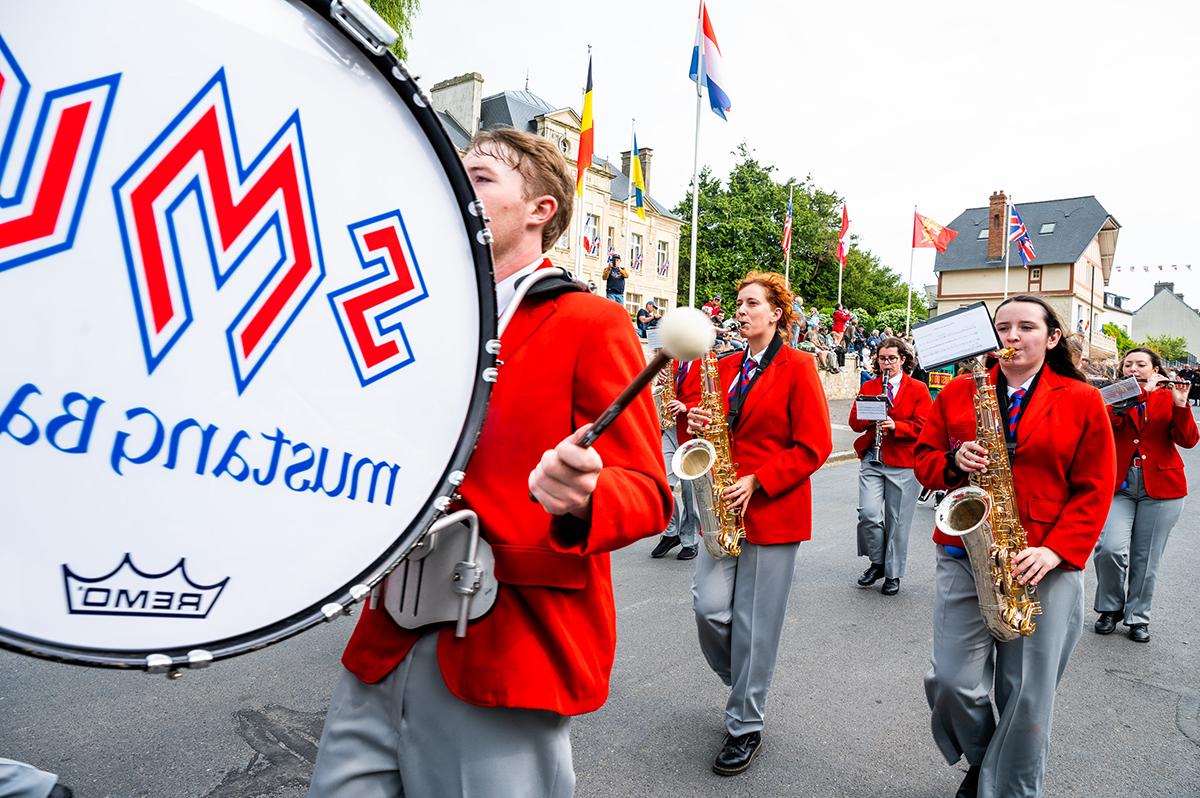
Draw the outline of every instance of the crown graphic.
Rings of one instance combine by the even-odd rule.
[[[134,564],[130,553],[126,553],[118,565],[107,574],[96,577],[81,576],[64,563],[62,567],[69,614],[187,618],[206,618],[228,582],[229,576],[211,585],[200,584],[187,575],[184,557],[168,570],[156,574],[143,571]]]

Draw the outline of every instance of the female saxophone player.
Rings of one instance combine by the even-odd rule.
[[[799,545],[811,537],[811,492],[809,479],[832,451],[831,429],[826,400],[812,356],[785,346],[783,338],[792,320],[792,294],[780,274],[750,272],[739,285],[736,318],[748,345],[743,356],[726,357],[718,363],[720,391],[724,397],[738,479],[723,492],[737,512],[743,513],[746,536],[740,556],[716,559],[701,546],[692,590],[701,648],[711,668],[731,690],[726,706],[726,736],[712,769],[720,775],[734,775],[748,768],[760,746],[766,696],[772,677]],[[704,408],[694,406],[688,414],[689,433],[698,435],[712,418]]]
[[[932,402],[927,385],[908,376],[916,362],[912,352],[901,338],[891,337],[882,341],[875,359],[875,370],[880,376],[861,385],[860,396],[885,396],[888,401],[888,418],[883,422],[863,421],[858,418],[855,404],[851,405],[849,426],[862,434],[853,445],[860,458],[859,489],[858,554],[869,558],[869,566],[858,580],[858,586],[869,587],[883,577],[882,593],[889,596],[897,594],[906,563],[908,537],[920,487],[913,470],[913,452]],[[881,444],[876,452],[877,437]]]
[[[1193,448],[1200,439],[1200,434],[1188,403],[1190,384],[1168,382],[1158,355],[1146,347],[1131,348],[1122,362],[1123,376],[1146,380],[1142,398],[1137,404],[1119,413],[1108,408],[1117,448],[1118,473],[1108,518],[1094,555],[1097,583],[1094,608],[1101,614],[1094,627],[1097,634],[1112,634],[1118,621],[1124,621],[1134,642],[1148,642],[1150,613],[1159,565],[1171,529],[1180,517],[1187,490],[1183,464],[1176,447]]]
[[[1013,574],[1021,584],[1036,585],[1042,609],[1033,635],[997,643],[984,626],[972,570],[957,539],[935,530],[937,549],[932,666],[925,679],[935,742],[951,765],[965,756],[970,768],[956,795],[960,798],[1030,798],[1041,795],[1057,683],[1082,632],[1084,567],[1103,526],[1115,474],[1113,434],[1100,396],[1073,364],[1062,342],[1063,326],[1054,311],[1040,298],[1023,295],[1002,302],[995,313],[995,328],[1002,345],[1016,352],[991,371],[1011,457],[1015,507],[1027,537],[1027,547],[1013,558]],[[986,448],[975,442],[974,381],[960,376],[938,394],[916,448],[916,470],[922,484],[939,490],[960,487],[974,473],[990,467]],[[988,697],[993,687],[997,718]]]

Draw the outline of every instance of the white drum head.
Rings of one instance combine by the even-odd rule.
[[[414,83],[390,54],[373,54],[328,16],[329,2],[42,1],[11,6],[0,21],[0,496],[4,553],[0,560],[0,645],[35,655],[92,665],[178,667],[258,649],[341,612],[411,548],[453,494],[483,421],[496,316],[488,238],[458,155]]]

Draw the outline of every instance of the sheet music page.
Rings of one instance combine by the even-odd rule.
[[[1111,405],[1126,400],[1139,397],[1141,393],[1141,388],[1135,377],[1129,377],[1100,388],[1100,393],[1106,405]]]
[[[887,408],[887,400],[883,397],[858,397],[855,403],[856,414],[859,419],[865,421],[881,421],[888,419]]]
[[[957,362],[982,353],[994,351],[1001,347],[986,305],[981,302],[914,325],[912,330],[921,367],[928,371],[943,365]]]

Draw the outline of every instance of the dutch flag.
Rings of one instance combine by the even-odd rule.
[[[707,12],[706,3],[702,0],[700,4],[695,41],[690,66],[689,76],[692,81],[706,83],[712,110],[723,119],[727,119],[726,114],[731,108],[731,101],[724,89],[726,84],[723,78],[721,52]],[[703,46],[703,58],[700,57]]]

